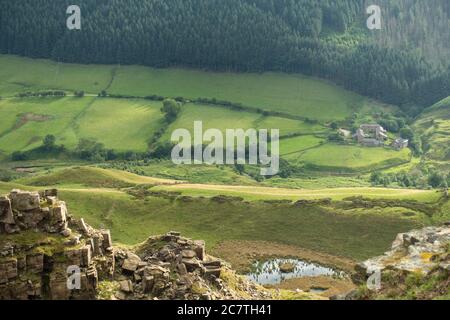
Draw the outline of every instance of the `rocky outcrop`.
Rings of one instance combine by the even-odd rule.
[[[381,256],[359,263],[352,278],[356,284],[363,285],[367,290],[358,298],[404,298],[425,299],[435,298],[449,295],[450,285],[450,223],[439,227],[430,227],[399,234],[393,243],[391,250]],[[358,294],[352,293],[353,298],[357,298]]]
[[[240,287],[245,294],[229,286],[222,278],[222,273],[233,274],[231,270],[220,260],[206,254],[204,242],[183,237],[177,232],[172,231],[164,235],[151,237],[144,243],[138,246],[133,252],[119,249],[115,253],[117,270],[115,279],[119,282],[118,291],[113,294],[113,298],[120,299],[179,299],[196,300],[203,299],[207,300],[214,299],[240,299],[245,298],[266,299],[271,297],[270,293],[259,288],[255,285],[241,279],[238,281],[243,281]]]
[[[170,232],[164,235],[151,237],[144,243],[131,250],[113,246],[110,230],[97,230],[90,226],[83,220],[75,220],[68,213],[66,203],[57,199],[57,190],[48,190],[41,192],[28,192],[14,189],[9,195],[0,197],[0,299],[128,299],[132,300],[147,299],[268,299],[273,297],[270,292],[238,276],[222,261],[206,254],[204,241],[182,237],[178,232]]]
[[[68,214],[65,202],[57,200],[57,190],[48,190],[41,192],[28,192],[14,189],[9,195],[0,198],[0,299],[86,299],[95,298],[99,274],[112,278],[114,271],[114,254],[111,246],[109,232],[94,230],[85,231],[78,222],[72,220]],[[76,272],[80,285],[74,289],[70,286],[71,276],[70,270]],[[98,245],[102,246],[102,251],[95,251]]]

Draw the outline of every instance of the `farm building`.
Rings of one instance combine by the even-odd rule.
[[[408,147],[409,143],[409,140],[401,138],[396,138],[398,139],[395,139],[392,145],[394,148],[400,150]]]
[[[362,124],[354,136],[359,143],[365,146],[374,147],[383,145],[385,140],[388,139],[387,132],[381,125],[375,124]]]

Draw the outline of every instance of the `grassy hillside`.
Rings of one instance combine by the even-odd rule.
[[[70,213],[76,217],[84,217],[92,226],[111,228],[115,241],[127,244],[134,244],[145,240],[149,234],[159,234],[175,229],[194,238],[205,239],[212,250],[222,241],[233,240],[262,240],[275,243],[283,243],[358,260],[379,254],[386,250],[397,233],[408,230],[418,225],[416,220],[399,216],[388,210],[383,213],[366,208],[363,214],[352,209],[341,212],[332,207],[309,206],[299,207],[288,204],[274,204],[259,202],[247,202],[226,201],[222,203],[208,199],[198,199],[194,201],[175,200],[158,197],[135,198],[119,190],[95,188],[60,187],[60,199],[67,201]],[[37,187],[28,187],[15,183],[0,183],[0,193],[5,193],[16,187],[29,190]]]
[[[431,107],[425,110],[419,117],[414,124],[414,127],[421,135],[425,145],[426,156],[431,159],[445,161],[450,161],[450,97],[443,100]]]
[[[376,148],[362,147],[355,145],[341,145],[329,143],[313,148],[309,149],[303,152],[289,154],[286,158],[293,163],[300,165],[304,165],[312,169],[323,171],[350,171],[362,171],[380,169],[386,167],[398,165],[410,161],[410,149],[398,151],[388,148]]]
[[[163,184],[168,184],[177,183],[173,180],[152,178],[137,175],[123,171],[111,169],[107,170],[94,167],[87,167],[76,167],[60,169],[19,179],[14,182],[21,184],[35,186],[56,186],[61,185],[68,186],[74,186],[110,188],[120,188],[129,187],[142,184],[150,185]]]
[[[110,66],[62,64],[45,60],[35,60],[0,54],[0,95],[8,96],[18,92],[48,89],[83,90],[89,93],[96,94],[105,88],[109,93],[139,96],[159,95],[169,97],[183,97],[188,99],[201,98],[214,98],[242,104],[246,106],[281,112],[297,116],[325,121],[342,120],[356,112],[370,108],[372,113],[384,106],[325,81],[294,74],[269,73],[261,74],[244,74],[197,71],[184,69],[156,69],[138,66]]]
[[[107,88],[110,83],[114,67],[110,66],[67,64],[59,63],[47,60],[38,60],[7,55],[0,55],[0,96],[6,96],[13,95],[18,92],[29,91],[34,91],[46,89],[79,90],[83,90],[90,93],[97,93]]]
[[[57,139],[56,143],[73,149],[81,138],[94,139],[108,147],[119,151],[147,151],[148,142],[155,132],[161,125],[162,116],[159,103],[140,100],[124,100],[100,99],[92,97],[78,98],[68,97],[64,98],[36,98],[0,100],[0,150],[8,154],[14,151],[31,149],[40,145],[44,136],[52,133]]]
[[[111,93],[126,93],[139,96],[154,94],[173,97],[180,96],[191,99],[202,97],[241,103],[246,106],[258,107],[267,110],[272,110],[299,116],[322,120],[336,120],[343,119],[359,109],[365,103],[365,99],[360,96],[323,81],[296,75],[279,74],[273,73],[255,74],[213,73],[192,70],[176,69],[161,70],[139,67],[121,67],[117,72],[116,77],[110,89]]]
[[[341,200],[349,197],[362,196],[372,198],[415,200],[427,202],[436,202],[442,194],[434,191],[399,189],[373,188],[365,187],[359,188],[307,189],[294,189],[248,186],[205,185],[193,184],[179,184],[168,186],[159,186],[152,189],[157,190],[162,190],[180,192],[184,195],[189,196],[202,197],[213,197],[219,195],[242,197],[247,200],[289,200],[293,201],[302,199],[309,200],[315,200],[327,198],[335,200]]]
[[[323,132],[327,130],[326,128],[317,124],[309,124],[302,121],[269,116],[263,116],[259,114],[251,112],[239,111],[232,110],[219,107],[191,104],[183,105],[182,111],[177,120],[168,127],[165,134],[160,141],[169,141],[173,131],[179,128],[184,128],[189,130],[193,135],[194,121],[202,121],[203,125],[203,132],[211,128],[219,129],[225,134],[225,129],[247,129],[251,128],[258,129],[279,129],[281,137],[292,134],[301,134],[319,132]]]
[[[110,228],[116,240],[125,244],[134,244],[144,240],[150,234],[159,234],[175,229],[193,237],[207,240],[208,245],[213,249],[223,241],[236,240],[260,240],[291,245],[358,260],[382,253],[387,249],[397,233],[409,230],[420,224],[429,223],[430,219],[423,211],[437,213],[437,202],[442,194],[432,191],[373,188],[347,188],[304,190],[260,187],[177,184],[172,180],[148,178],[116,170],[108,170],[92,167],[73,167],[38,173],[9,183],[0,182],[0,194],[8,192],[13,188],[36,190],[56,186],[60,191],[60,198],[67,201],[70,213],[77,217],[83,217],[93,226]],[[332,198],[333,202],[325,202],[294,205],[279,200],[310,200]],[[361,196],[374,199],[373,206],[347,200],[350,196]],[[244,197],[244,201],[226,198],[222,196]]]

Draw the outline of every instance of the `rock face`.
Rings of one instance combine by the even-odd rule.
[[[422,293],[414,298],[432,298],[441,295],[448,295],[450,288],[450,224],[439,227],[429,227],[419,230],[415,230],[405,233],[399,234],[393,243],[391,250],[387,252],[382,256],[376,257],[356,265],[353,280],[356,284],[366,284],[368,279],[377,271],[379,275],[379,286],[374,288],[368,288],[378,294],[382,294],[401,295],[408,290],[408,281],[404,281],[409,277],[416,279],[417,283],[431,283],[431,281],[435,281],[432,286],[428,285],[428,287],[435,287],[436,290]],[[435,279],[443,279],[439,281]]]
[[[77,299],[257,299],[268,299],[272,297],[270,292],[238,276],[221,261],[206,254],[204,241],[188,239],[173,231],[161,236],[151,237],[134,251],[113,247],[110,230],[96,230],[82,220],[78,221],[69,216],[66,203],[57,199],[57,190],[47,190],[39,193],[14,190],[7,196],[0,197],[0,299],[50,299],[54,300]],[[232,286],[222,278],[234,280]]]
[[[100,231],[92,229],[85,232],[78,222],[72,220],[68,214],[65,202],[57,200],[57,190],[48,190],[41,192],[27,192],[19,190],[13,190],[9,195],[0,198],[0,299],[95,299],[99,273],[103,276],[112,278],[114,271],[114,255],[112,250],[107,251],[111,240],[108,231]],[[76,271],[79,286],[71,287],[71,268]],[[105,249],[99,254],[94,253],[95,243]]]
[[[387,252],[382,256],[370,259],[357,265],[355,274],[353,278],[358,283],[364,282],[376,270],[382,271],[387,269],[391,269],[402,271],[406,273],[411,272],[417,272],[426,275],[440,266],[444,267],[449,262],[441,261],[441,256],[446,255],[450,241],[450,226],[443,226],[441,227],[429,227],[419,230],[414,230],[410,232],[399,234],[393,243],[391,250]]]

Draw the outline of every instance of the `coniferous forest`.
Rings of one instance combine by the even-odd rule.
[[[447,0],[416,1],[406,0],[383,0],[380,4],[383,11],[384,29],[371,31],[366,28],[366,8],[370,1],[358,0],[226,0],[78,0],[82,15],[82,30],[67,30],[66,25],[66,9],[74,1],[34,0],[8,1],[0,1],[0,52],[38,58],[48,58],[63,62],[107,64],[137,64],[155,67],[183,66],[214,70],[249,72],[279,71],[300,73],[326,78],[357,92],[386,102],[399,105],[410,114],[414,114],[450,94],[449,42],[450,6]]]

